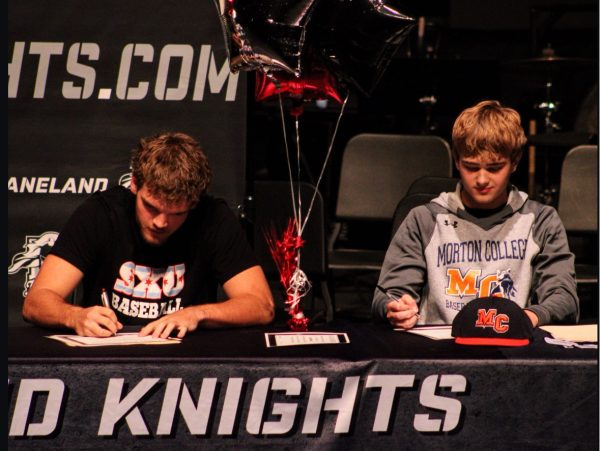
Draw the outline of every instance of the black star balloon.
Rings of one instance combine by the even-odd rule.
[[[231,71],[250,70],[259,70],[265,73],[273,71],[283,71],[300,76],[301,68],[301,58],[305,41],[306,27],[309,21],[313,6],[317,0],[226,0],[222,21],[230,63]]]
[[[392,0],[226,0],[222,21],[230,62],[230,68],[233,72],[244,70],[260,72],[276,82],[278,77],[287,82],[291,80],[289,75],[297,78],[297,82],[306,81],[305,86],[309,85],[309,77],[314,79],[314,73],[322,74],[326,72],[342,84],[352,85],[365,94],[371,94],[393,56],[414,26],[415,20],[401,12],[401,7]],[[314,96],[314,91],[304,89],[309,93]]]
[[[353,85],[365,94],[371,94],[389,64],[390,60],[407,37],[415,23],[414,19],[402,13],[391,1],[375,0],[321,0],[315,7],[307,34],[306,48],[312,50],[315,54],[314,58],[322,60],[332,73],[336,75],[342,80]],[[304,53],[309,54],[308,50]]]

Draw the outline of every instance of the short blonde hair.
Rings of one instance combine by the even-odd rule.
[[[526,140],[525,134],[521,125],[521,119],[519,114],[516,110],[502,106],[497,100],[487,100],[480,102],[474,106],[466,109],[457,117],[452,130],[452,151],[454,159],[458,161],[460,157],[472,157],[485,153],[498,154],[509,158],[513,163],[520,159]]]

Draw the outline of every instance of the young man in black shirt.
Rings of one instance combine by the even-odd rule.
[[[183,133],[166,133],[141,140],[131,156],[132,177],[130,190],[120,186],[94,194],[78,207],[63,229],[40,271],[24,302],[23,315],[26,320],[44,326],[70,328],[81,336],[110,336],[128,324],[141,326],[140,334],[166,337],[173,333],[180,337],[200,327],[238,326],[270,323],[273,318],[273,298],[263,272],[257,262],[236,217],[224,201],[205,194],[212,176],[206,155],[193,138]],[[84,283],[82,305],[73,305],[66,300],[80,283]],[[222,284],[227,300],[216,303],[217,285]]]

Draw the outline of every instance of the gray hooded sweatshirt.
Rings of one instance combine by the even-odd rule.
[[[511,186],[507,204],[502,210],[488,217],[476,218],[466,211],[460,197],[461,183],[454,192],[443,193],[428,204],[414,208],[400,225],[387,250],[378,283],[396,298],[408,293],[418,302],[421,317],[417,324],[450,324],[459,310],[471,300],[479,297],[496,296],[507,298],[532,311],[538,316],[540,325],[556,322],[579,320],[579,304],[575,284],[574,256],[569,249],[565,230],[555,208],[528,199],[527,194]],[[386,319],[386,305],[390,300],[377,288],[374,294],[372,309],[374,318]]]

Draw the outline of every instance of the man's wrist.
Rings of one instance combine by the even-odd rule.
[[[69,329],[76,330],[77,324],[77,318],[79,311],[83,309],[83,307],[73,305],[69,304],[66,304],[66,311],[64,312],[64,316],[65,320],[63,325]]]
[[[209,316],[207,309],[203,306],[196,306],[194,307],[195,311],[195,315],[197,322],[198,326],[199,325],[207,320]]]

